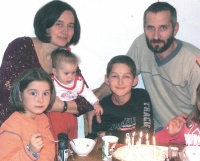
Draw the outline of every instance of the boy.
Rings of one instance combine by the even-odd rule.
[[[104,113],[101,117],[101,123],[98,123],[94,118],[92,125],[92,132],[85,137],[95,139],[99,131],[105,131],[110,133],[115,136],[119,137],[119,143],[125,143],[125,139],[126,133],[131,133],[135,130],[135,137],[138,137],[138,133],[142,131],[143,137],[142,137],[145,142],[147,132],[150,137],[153,135],[153,116],[150,98],[146,90],[142,89],[133,89],[132,87],[136,86],[138,82],[138,76],[136,76],[136,68],[135,64],[131,58],[127,56],[123,55],[119,55],[112,58],[107,66],[107,73],[105,77],[105,83],[111,88],[112,94],[106,97],[100,101],[101,106],[103,107]]]

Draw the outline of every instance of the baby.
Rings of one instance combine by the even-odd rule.
[[[84,82],[85,82],[83,77],[79,76],[76,75],[76,71],[78,67],[79,61],[78,57],[76,55],[69,51],[65,49],[58,49],[52,52],[52,68],[53,66],[52,73],[54,74],[52,77],[56,91],[56,95],[63,101],[70,101],[76,99],[79,95],[83,97],[92,105],[93,105],[95,112],[96,115],[103,114],[103,110],[100,104],[98,99],[91,90],[87,87],[86,86]]]

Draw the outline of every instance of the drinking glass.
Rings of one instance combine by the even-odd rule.
[[[179,148],[177,147],[169,146],[168,149],[168,157],[169,161],[181,161],[179,155]]]

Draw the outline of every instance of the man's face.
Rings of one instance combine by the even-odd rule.
[[[146,16],[146,22],[144,26],[144,30],[146,37],[147,44],[150,50],[151,50],[155,53],[162,53],[168,49],[170,47],[174,40],[174,36],[177,31],[174,31],[174,29],[171,22],[170,16],[170,12],[168,11],[163,11],[161,12],[154,13],[152,12],[148,12]]]

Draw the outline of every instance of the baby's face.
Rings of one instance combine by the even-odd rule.
[[[59,66],[56,70],[55,74],[54,74],[58,80],[62,83],[66,85],[70,84],[75,78],[78,65],[77,64],[66,62],[68,63],[64,62],[61,62],[59,65]]]

